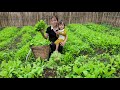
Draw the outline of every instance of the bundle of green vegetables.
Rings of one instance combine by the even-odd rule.
[[[47,25],[45,22],[46,21],[41,20],[37,22],[34,27],[35,27],[35,30],[38,31],[45,30],[45,29]]]

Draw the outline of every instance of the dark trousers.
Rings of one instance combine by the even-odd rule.
[[[51,52],[50,50],[49,57],[50,59],[51,54],[55,51],[56,47],[57,46],[53,43],[51,43],[50,46]],[[63,45],[62,47],[59,43],[58,52],[62,53],[63,47]],[[49,60],[49,59],[48,58],[48,60]]]

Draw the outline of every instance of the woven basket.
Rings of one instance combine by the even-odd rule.
[[[37,58],[39,57],[43,59],[48,59],[49,58],[50,46],[48,45],[44,46],[32,46],[31,49],[36,59]]]

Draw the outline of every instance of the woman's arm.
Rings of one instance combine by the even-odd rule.
[[[66,37],[64,41],[66,44],[66,42],[68,38],[67,34]]]
[[[48,34],[43,32],[45,31],[43,30],[40,31],[42,35],[46,40],[48,38]]]

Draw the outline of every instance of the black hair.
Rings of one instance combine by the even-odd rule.
[[[62,24],[64,25],[64,29],[65,27],[65,23],[61,20],[58,24],[58,26]],[[60,31],[60,28],[59,29]]]
[[[57,22],[58,21],[58,17],[55,15],[54,15],[50,18],[53,19],[51,18],[56,18]]]
[[[63,24],[64,24],[64,28],[65,26],[65,24],[62,19],[58,24],[58,25]]]

